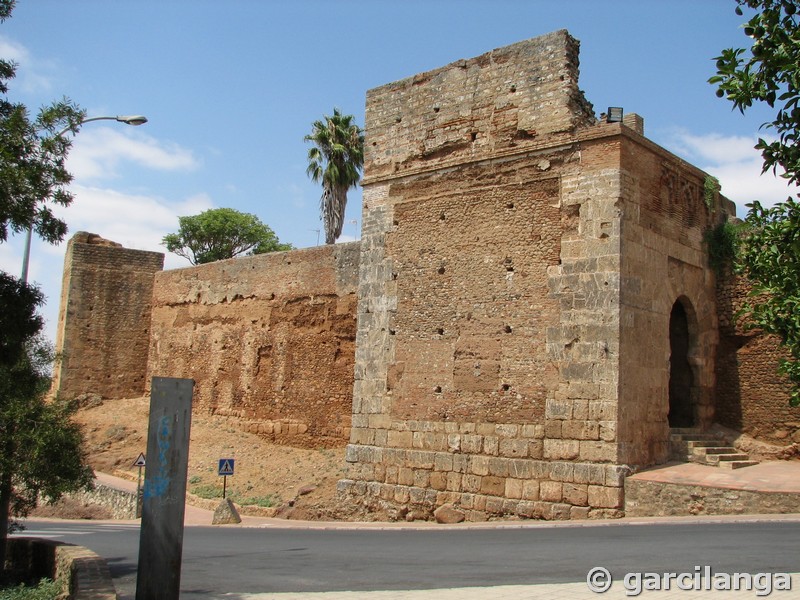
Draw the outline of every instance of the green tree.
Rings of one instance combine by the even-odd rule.
[[[162,243],[169,251],[188,259],[194,265],[232,258],[244,254],[252,255],[293,249],[291,244],[281,243],[271,228],[263,223],[254,215],[229,208],[209,209],[198,215],[179,217],[179,231],[164,236]]]
[[[42,497],[55,499],[65,492],[87,485],[91,480],[91,471],[85,466],[80,429],[70,419],[70,411],[62,403],[45,401],[52,355],[40,336],[44,320],[35,311],[44,299],[37,289],[0,271],[0,571],[4,565],[10,515],[23,515]],[[6,241],[9,231],[18,232],[31,228],[50,243],[62,240],[66,233],[66,223],[55,217],[47,202],[68,206],[73,199],[66,187],[72,179],[64,166],[71,142],[59,134],[66,129],[76,132],[85,114],[67,99],[41,109],[32,121],[25,105],[11,102],[7,96],[9,82],[16,74],[16,66],[11,62],[0,59],[0,243]],[[14,6],[13,0],[0,0],[0,23],[10,16]]]
[[[0,359],[0,566],[4,565],[10,516],[23,516],[36,505],[40,497],[54,501],[67,492],[89,486],[93,478],[91,470],[86,464],[79,425],[71,421],[72,408],[59,401],[47,402],[45,397],[50,385],[49,371],[53,358],[51,348],[39,337],[44,321],[36,312],[44,297],[38,289],[4,273],[0,273]]]
[[[320,212],[325,232],[326,244],[333,244],[341,234],[343,227],[348,190],[359,182],[363,165],[364,149],[364,132],[355,124],[353,115],[343,115],[335,107],[332,116],[324,116],[323,120],[313,121],[312,132],[303,139],[315,145],[308,152],[308,161],[307,174],[316,183],[322,183],[323,190],[320,202]]]
[[[9,81],[15,77],[16,65],[12,62],[0,59],[0,242],[6,242],[9,230],[18,233],[32,227],[38,235],[50,243],[61,241],[67,232],[67,225],[55,216],[47,202],[68,207],[74,198],[67,188],[72,178],[64,166],[71,143],[69,139],[59,133],[65,129],[77,131],[85,115],[71,100],[65,99],[42,108],[32,121],[25,105],[10,101],[7,96]],[[0,0],[0,23],[10,16],[14,4],[13,0]]]
[[[736,0],[735,13],[743,16],[745,10],[753,12],[742,30],[751,40],[748,48],[731,48],[723,50],[716,60],[717,74],[708,80],[717,87],[717,95],[726,98],[743,113],[757,102],[776,110],[774,118],[762,126],[776,134],[775,139],[760,139],[755,147],[762,152],[764,172],[770,170],[793,183],[800,181],[800,148],[798,142],[800,119],[800,31],[798,27],[799,0]],[[755,300],[745,305],[743,312],[751,325],[778,336],[790,356],[781,362],[780,371],[787,375],[794,388],[790,401],[793,406],[800,405],[800,274],[800,205],[791,197],[771,208],[765,208],[757,200],[747,205],[748,211],[735,260],[736,269],[753,283]]]

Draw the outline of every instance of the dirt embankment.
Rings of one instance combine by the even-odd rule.
[[[221,497],[223,480],[217,473],[219,458],[235,458],[235,474],[227,479],[228,496],[244,507],[242,513],[263,514],[305,519],[333,518],[338,514],[335,499],[336,482],[345,474],[344,448],[305,449],[276,445],[256,435],[241,431],[232,420],[203,415],[192,418],[187,490],[191,497]],[[149,398],[114,400],[84,399],[75,417],[83,428],[89,463],[95,470],[136,480],[139,469],[133,465],[139,454],[146,451],[148,422]],[[55,506],[37,509],[37,515],[82,518],[102,518],[104,514],[95,507],[84,507],[68,501]]]

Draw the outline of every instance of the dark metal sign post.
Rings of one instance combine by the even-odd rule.
[[[142,504],[142,470],[146,465],[145,453],[140,453],[133,466],[138,467],[138,474],[136,496],[136,506],[135,515],[136,519],[141,518]]]
[[[191,419],[193,380],[185,379],[154,377],[152,381],[151,400],[142,511],[136,595],[136,600],[179,600],[186,486]]]

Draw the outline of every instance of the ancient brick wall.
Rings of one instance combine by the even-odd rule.
[[[506,512],[540,519],[616,515],[621,507],[624,468],[616,464],[615,435],[617,385],[616,316],[605,316],[613,293],[606,283],[620,261],[587,258],[587,251],[612,220],[604,218],[616,199],[604,189],[601,164],[587,172],[577,131],[594,123],[590,107],[577,88],[577,43],[564,32],[557,32],[368,92],[363,231],[352,433],[347,452],[351,477],[339,484],[348,499],[373,509],[426,514],[436,506],[452,501],[472,520]],[[609,351],[597,354],[602,339]]]
[[[94,234],[79,231],[69,240],[65,261],[56,345],[56,349],[62,356],[54,371],[53,390],[67,399],[85,393],[98,394],[106,398],[120,398],[141,396],[145,390],[150,327],[150,317],[154,274],[163,268],[164,254],[123,248],[118,244],[105,240]]]
[[[359,244],[353,243],[247,257],[159,273],[155,281],[148,375],[195,379],[194,411],[226,416],[255,433],[292,445],[342,445],[349,435],[352,400],[356,296]]]
[[[745,300],[755,301],[747,296],[752,289],[746,280],[726,270],[718,280],[717,286],[720,344],[716,366],[716,405],[717,421],[725,426],[777,444],[800,443],[800,407],[790,407],[788,401],[790,386],[785,377],[777,373],[776,369],[785,352],[779,346],[779,340],[745,327],[743,319],[736,317]]]

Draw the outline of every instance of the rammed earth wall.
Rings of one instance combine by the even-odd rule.
[[[159,273],[155,278],[148,376],[194,378],[194,411],[229,417],[252,432],[293,445],[343,445],[349,435],[355,336],[355,309],[359,251],[358,244],[343,244],[288,252],[259,255]]]

